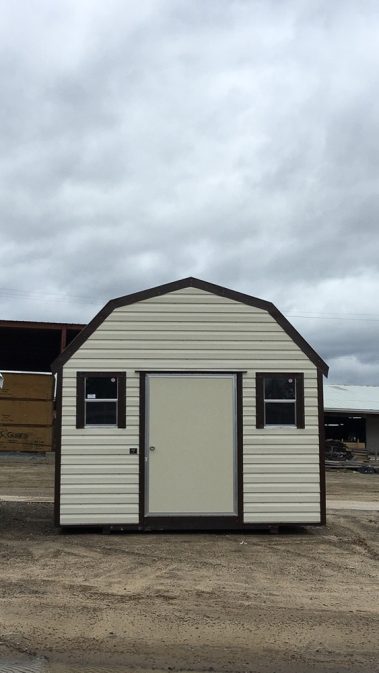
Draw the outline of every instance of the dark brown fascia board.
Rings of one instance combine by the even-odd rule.
[[[61,329],[76,330],[76,329],[80,330],[84,328],[86,324],[66,323],[60,323],[28,321],[6,320],[0,320],[0,328],[7,327],[13,328],[34,329],[54,329],[58,330]]]
[[[192,277],[179,280],[110,300],[92,320],[71,342],[52,364],[52,371],[55,372],[63,366],[76,351],[107,317],[111,314],[114,309],[159,296],[188,287],[195,288],[267,311],[278,323],[320,371],[326,376],[328,375],[328,366],[278,309],[270,302],[205,281]]]
[[[317,378],[318,380],[318,409],[319,453],[319,469],[320,491],[320,515],[321,525],[326,525],[326,484],[325,461],[325,422],[324,417],[323,376],[319,369]]]
[[[54,518],[55,524],[58,528],[60,524],[61,474],[61,450],[62,428],[62,403],[63,397],[62,372],[60,369],[57,376],[56,407],[56,416],[53,422],[53,426],[55,455],[54,506]]]

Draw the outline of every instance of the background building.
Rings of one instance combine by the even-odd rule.
[[[363,386],[332,384],[325,384],[324,390],[325,428],[326,439],[338,439],[350,444],[359,444],[365,446],[370,453],[378,455],[379,451],[379,386]]]

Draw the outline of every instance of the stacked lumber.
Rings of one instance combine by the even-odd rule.
[[[4,384],[0,392],[0,451],[13,451],[46,452],[52,450],[53,404],[54,388],[54,377],[49,374],[2,372],[4,379]]]
[[[360,462],[365,463],[369,462],[370,458],[369,453],[367,448],[353,448],[352,451],[354,460],[356,460]]]
[[[359,442],[345,442],[346,445],[353,454],[353,459],[362,463],[366,463],[369,462],[370,458],[368,450],[366,447],[365,443]]]

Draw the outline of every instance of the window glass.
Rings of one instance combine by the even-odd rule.
[[[117,377],[94,377],[86,377],[85,394],[86,399],[100,399],[104,400],[109,399],[117,399]]]
[[[265,402],[265,425],[296,425],[295,410],[295,402],[285,402],[281,403],[271,402]]]
[[[109,426],[119,428],[126,428],[126,372],[121,371],[117,372],[79,372],[77,374],[76,426],[78,428],[82,428],[94,426]]]
[[[85,410],[86,417],[85,422],[86,425],[117,425],[117,407],[116,402],[98,402],[86,401]]]
[[[304,399],[304,372],[293,373],[287,372],[264,373],[256,372],[256,427],[259,429],[266,427],[281,426],[289,426],[305,429]]]
[[[277,376],[275,377],[265,377],[264,382],[264,398],[273,400],[290,399],[294,400],[296,395],[296,383],[294,378],[283,376]]]

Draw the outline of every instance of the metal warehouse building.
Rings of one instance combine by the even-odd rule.
[[[327,438],[342,440],[352,448],[356,446],[364,446],[369,453],[378,457],[379,453],[379,386],[329,384],[324,386],[325,410],[325,426]]]
[[[291,524],[320,524],[325,522],[325,500],[323,450],[323,375],[327,375],[327,365],[271,303],[193,278],[189,278],[110,301],[54,362],[53,368],[58,374],[58,447],[56,465],[56,524],[66,527],[90,525],[134,530],[191,529],[243,529]]]

